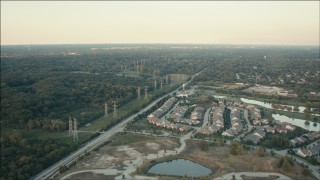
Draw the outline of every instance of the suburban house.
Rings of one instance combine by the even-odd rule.
[[[300,156],[304,157],[315,156],[319,156],[320,150],[320,146],[318,143],[318,145],[310,147],[311,148],[303,149],[299,149],[296,151],[296,155],[297,154]]]
[[[211,122],[208,123],[212,124],[208,126],[200,129],[197,132],[201,134],[209,135],[215,133],[216,133],[220,130],[223,129],[224,125],[223,118],[224,105],[221,104],[219,107],[214,107],[213,110],[210,115],[211,117]]]
[[[314,131],[316,132],[311,132],[307,134],[306,133],[306,137],[309,139],[307,140],[311,140],[310,141],[320,137],[320,131]]]
[[[275,131],[278,133],[282,134],[286,134],[287,133],[287,129],[280,126],[279,126],[275,128]]]
[[[260,140],[264,138],[266,134],[262,128],[260,130],[260,128],[256,130],[251,134],[250,134],[244,138],[244,141],[248,141],[254,143],[252,144],[257,144],[261,141]]]
[[[290,145],[294,147],[294,146],[302,144],[307,142],[308,140],[302,136],[301,137],[297,137],[291,140],[290,141]]]
[[[239,108],[235,107],[231,107],[231,111],[230,115],[231,121],[231,127],[227,130],[222,133],[223,137],[224,136],[232,137],[236,135],[242,131],[243,127],[241,120],[239,118],[240,112]]]
[[[261,121],[258,119],[254,119],[253,121],[253,125],[256,126],[260,126],[261,125]]]
[[[261,119],[261,123],[264,125],[268,125],[269,124],[269,120],[267,119]]]
[[[159,118],[165,114],[172,106],[177,100],[177,99],[173,97],[169,99],[162,105],[162,106],[152,113],[147,116],[147,119],[149,123],[155,125],[155,126],[170,129],[177,130],[181,132],[182,132],[186,131],[190,129],[190,127],[180,124],[175,124],[163,119],[161,119]]]
[[[274,134],[275,132],[275,128],[271,127],[265,127],[265,131],[268,133]]]

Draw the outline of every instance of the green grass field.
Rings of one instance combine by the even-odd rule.
[[[110,143],[110,145],[114,146],[119,145],[126,145],[131,143],[140,142],[151,140],[153,140],[156,138],[149,136],[133,134],[129,133],[131,134],[125,134],[121,135],[115,140]]]
[[[120,107],[117,111],[117,118],[115,118],[113,117],[113,113],[109,113],[108,116],[109,117],[103,117],[105,116],[99,118],[94,121],[90,122],[93,124],[90,126],[86,127],[82,127],[78,130],[87,131],[98,131],[103,128],[108,126],[114,121],[119,121],[128,116],[132,114],[129,112],[137,111],[141,109],[146,105],[150,103],[150,101],[155,94],[156,93],[167,91],[169,90],[168,86],[166,89],[165,87],[162,91],[154,92],[150,92],[148,95],[147,101],[146,99],[145,101],[144,96],[141,96],[140,99],[136,99]]]

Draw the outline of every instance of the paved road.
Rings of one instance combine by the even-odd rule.
[[[136,116],[145,112],[148,110],[165,97],[169,95],[172,95],[178,91],[178,90],[183,87],[181,86],[169,93],[157,99],[149,104],[149,105],[138,112],[123,120],[121,122],[114,126],[103,134],[90,141],[85,145],[61,160],[51,166],[35,176],[31,178],[37,180],[48,179],[55,175],[59,171],[59,167],[67,165],[69,165],[73,162],[76,161],[77,157],[86,153],[94,149],[109,139],[114,135],[119,132],[123,131],[124,128],[126,124],[133,120]],[[198,74],[193,75],[189,81],[184,84],[187,85],[194,79],[195,75],[196,76],[205,70],[203,70],[197,73]]]
[[[209,125],[210,113],[212,108],[208,108],[205,113],[204,116],[202,127],[203,128],[208,126]]]
[[[243,116],[247,123],[247,125],[248,129],[234,139],[235,140],[240,141],[240,138],[246,136],[244,135],[248,132],[252,132],[251,131],[254,126],[251,125],[249,120],[248,117],[248,110],[244,109],[243,110],[243,115],[245,116]]]
[[[235,179],[240,180],[242,180],[241,175],[244,175],[252,177],[269,177],[270,175],[274,176],[278,176],[277,180],[291,180],[291,178],[286,176],[279,173],[274,173],[258,172],[231,172],[233,173],[229,173],[215,179],[215,180],[219,180],[232,179],[234,174],[235,178]]]
[[[252,132],[251,131],[253,127],[250,122],[248,116],[248,110],[246,109],[243,110],[244,115],[244,119],[246,120],[248,128],[248,132]]]
[[[179,104],[181,102],[177,101],[173,106],[166,114],[161,117],[161,120],[166,120],[170,115],[176,108]]]

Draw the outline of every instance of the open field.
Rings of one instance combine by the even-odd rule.
[[[102,147],[97,151],[93,151],[87,156],[80,160],[73,166],[67,171],[58,176],[59,179],[71,173],[78,172],[82,172],[72,175],[66,179],[97,179],[102,178],[104,179],[113,178],[122,174],[123,169],[124,170],[139,158],[143,158],[145,155],[156,154],[163,150],[172,150],[179,146],[179,139],[158,137],[156,138],[149,136],[140,135],[132,134],[122,134],[115,140],[109,144]],[[97,173],[87,172],[91,170],[101,170],[101,173]]]
[[[297,164],[293,167],[291,171],[287,172],[283,171],[284,170],[278,168],[277,165],[279,161],[279,157],[272,157],[268,152],[265,157],[260,157],[256,154],[256,150],[245,150],[243,155],[231,155],[229,152],[229,147],[216,146],[210,147],[208,151],[201,151],[199,147],[196,146],[196,143],[189,143],[186,153],[191,154],[188,158],[194,161],[204,165],[213,169],[214,172],[213,177],[217,177],[230,172],[241,172],[243,171],[248,172],[252,171],[261,172],[278,172],[286,175],[293,178],[296,178],[296,172],[300,172],[300,178],[308,179],[302,175],[302,170],[301,166]]]
[[[73,175],[72,175],[70,179],[85,180],[94,180],[109,179],[113,179],[117,176],[113,175],[110,175],[98,174],[90,172],[84,172],[80,173],[77,174]],[[68,177],[67,179],[69,179]]]
[[[202,151],[199,147],[198,142],[194,141],[190,141],[186,149],[179,156],[179,158],[185,158],[210,168],[214,172],[209,176],[203,178],[208,179],[216,178],[228,173],[233,172],[277,172],[285,175],[292,178],[297,178],[296,172],[300,173],[299,174],[299,178],[304,179],[313,179],[302,175],[302,167],[296,163],[295,164],[290,171],[285,171],[277,166],[279,162],[279,157],[277,156],[272,157],[268,151],[265,156],[261,157],[256,154],[256,150],[244,150],[244,153],[241,155],[231,155],[229,152],[229,147],[225,146],[220,146],[216,145],[210,146],[207,151]],[[159,179],[176,179],[176,177],[165,177],[163,176]],[[144,163],[143,167],[149,167],[150,165]],[[243,177],[249,179],[252,177]],[[271,177],[268,179],[272,179],[275,177]]]
[[[147,141],[151,141],[155,140],[155,138],[151,136],[139,135],[134,135],[130,133],[128,134],[124,134],[118,137],[118,138],[109,144],[112,146],[123,145],[127,145],[133,143]]]
[[[278,178],[278,176],[274,176],[264,177],[258,177],[250,176],[242,175],[241,178],[242,176],[243,180],[274,180]]]
[[[233,90],[239,88],[241,88],[247,86],[247,84],[239,84],[229,83],[226,83],[219,85],[224,88],[229,90]]]

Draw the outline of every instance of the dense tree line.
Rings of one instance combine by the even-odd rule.
[[[230,128],[231,126],[231,119],[230,115],[231,111],[229,108],[225,107],[223,113],[224,126],[224,130],[226,130]]]
[[[1,178],[8,179],[28,179],[35,174],[39,172],[45,168],[51,165],[62,157],[66,155],[77,148],[79,146],[70,142],[69,143],[52,139],[44,140],[36,140],[38,139],[29,140],[25,138],[18,132],[14,132],[7,136],[1,137]]]
[[[19,124],[20,127],[25,127],[30,119],[37,121],[45,118],[52,119],[59,119],[67,121],[69,115],[73,112],[79,109],[91,109],[92,117],[86,117],[87,121],[91,121],[99,115],[103,114],[103,106],[105,101],[111,106],[113,100],[117,101],[118,107],[132,100],[137,97],[136,91],[137,87],[150,86],[153,91],[153,74],[155,69],[159,69],[159,73],[156,78],[164,78],[166,74],[175,73],[193,74],[205,66],[195,66],[195,61],[184,62],[185,56],[174,55],[179,53],[172,50],[156,50],[152,51],[143,49],[139,51],[127,50],[115,50],[110,52],[100,51],[91,51],[82,46],[69,48],[70,51],[79,51],[79,55],[73,56],[63,55],[58,50],[68,47],[31,47],[38,50],[33,53],[27,52],[22,47],[13,53],[11,49],[2,47],[4,54],[9,55],[1,58],[1,110],[2,123],[9,124]],[[128,70],[135,71],[133,60],[134,62],[144,63],[144,71],[140,73],[140,77],[119,76],[119,72],[122,72],[125,65]],[[55,49],[53,54],[48,53]],[[82,119],[80,117],[80,123],[83,124]],[[92,111],[98,112],[100,113],[92,113]]]

